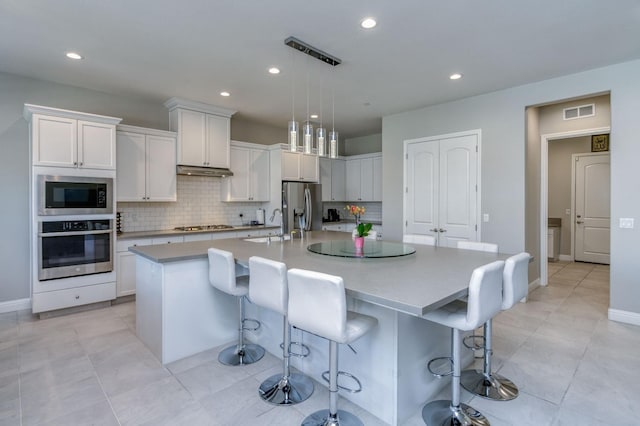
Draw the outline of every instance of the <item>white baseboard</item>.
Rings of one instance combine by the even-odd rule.
[[[560,254],[559,256],[559,260],[562,261],[568,261],[570,262],[574,260],[572,256],[570,255],[566,255]]]
[[[12,312],[20,310],[31,309],[31,298],[24,298],[26,299],[21,299],[4,302],[0,302],[0,313]]]
[[[640,326],[640,313],[619,310],[610,308],[608,311],[608,319],[614,321],[635,325]]]

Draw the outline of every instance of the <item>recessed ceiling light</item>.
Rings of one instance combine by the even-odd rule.
[[[271,74],[273,74],[275,75],[280,73],[280,69],[276,67],[272,67],[267,71]]]
[[[75,52],[67,52],[66,55],[67,58],[77,60],[83,59],[83,57],[79,54]]]
[[[452,80],[457,80],[462,78],[462,74],[458,73],[453,73],[455,74],[452,74],[448,77]]]
[[[316,119],[319,117],[318,114],[313,114],[309,116],[311,117],[309,118]]]
[[[230,93],[225,91],[221,92],[220,91],[220,95],[224,97],[229,97],[230,95]]]
[[[376,20],[370,17],[367,17],[361,21],[361,27],[365,29],[369,29],[374,28],[377,24]]]

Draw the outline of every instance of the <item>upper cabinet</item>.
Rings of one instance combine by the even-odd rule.
[[[318,156],[314,154],[306,154],[298,152],[284,151],[281,152],[282,175],[281,177],[283,181],[292,181],[315,182],[319,182],[319,169]]]
[[[232,142],[230,150],[230,167],[234,175],[224,179],[223,200],[231,202],[236,201],[269,201],[270,190],[269,186],[270,180],[270,164],[269,152],[267,148],[251,144],[236,142]]]
[[[117,201],[141,202],[156,201],[176,201],[176,133],[122,125],[117,127]]]
[[[351,158],[346,160],[346,201],[382,201],[382,163],[380,154],[369,156],[358,156],[358,158]]]
[[[320,158],[320,182],[322,185],[322,201],[326,202],[335,201],[346,201],[345,186],[345,160],[339,159],[332,159],[324,157],[326,158]]]
[[[24,112],[25,118],[32,124],[30,129],[32,145],[32,164],[38,166],[114,170],[116,166],[116,131],[115,126],[122,119],[53,108],[25,104]]]
[[[177,146],[177,163],[181,165],[202,166],[220,168],[230,168],[230,118],[236,112],[225,108],[177,98],[172,98],[164,104],[170,110],[170,129],[178,133]]]

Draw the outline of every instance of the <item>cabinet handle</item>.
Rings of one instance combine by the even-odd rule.
[[[579,224],[583,224],[585,222],[581,221],[578,221],[575,223]]]
[[[77,300],[79,300],[80,296],[78,295],[76,295],[75,298]]]
[[[439,232],[437,228],[432,228],[434,229],[429,229],[430,232],[437,232],[435,233]]]
[[[78,165],[78,162],[74,162],[73,165],[76,166]]]
[[[79,166],[83,166],[83,162],[81,162],[80,161]]]
[[[447,232],[446,229],[443,229],[441,228],[437,231],[442,233]]]

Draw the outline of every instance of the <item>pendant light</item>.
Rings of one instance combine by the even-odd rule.
[[[297,148],[299,131],[299,126],[297,121],[295,121],[295,59],[292,54],[292,120],[288,124],[288,147],[291,152],[297,152]]]
[[[307,63],[307,118],[305,123],[303,127],[303,152],[306,154],[311,154],[313,147],[313,127],[310,121],[309,110],[309,79],[310,81],[309,72],[309,68]]]
[[[332,129],[329,133],[329,156],[334,159],[338,157],[338,132],[335,131],[335,96],[333,88],[332,90]]]
[[[316,132],[317,152],[318,156],[323,157],[327,156],[326,149],[326,130],[323,126],[323,102],[322,83],[321,81],[320,90],[320,127],[317,128]]]

